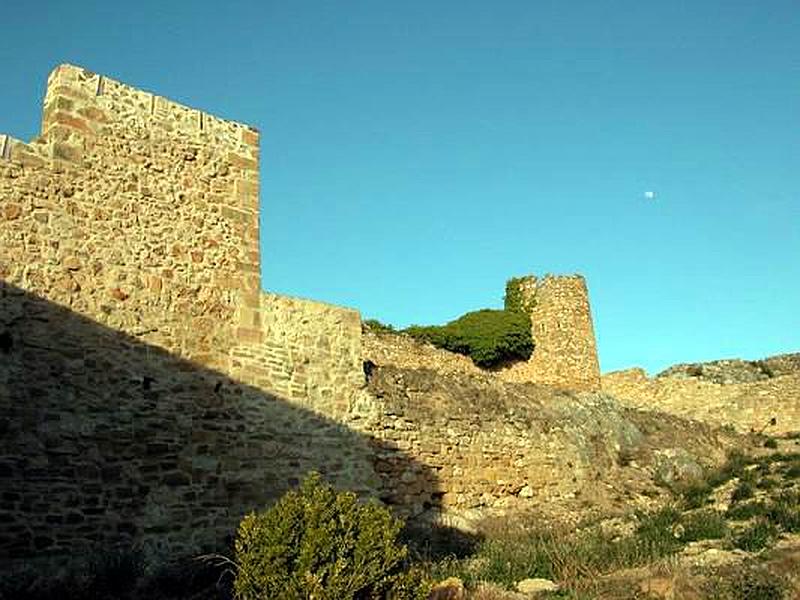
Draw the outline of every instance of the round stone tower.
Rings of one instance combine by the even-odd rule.
[[[600,391],[600,371],[587,288],[585,280],[581,275],[535,277],[531,275],[519,279],[522,305],[529,313],[532,321],[532,334],[535,346],[532,356],[528,361],[513,364],[500,369],[498,376],[509,381],[539,383],[572,390]]]

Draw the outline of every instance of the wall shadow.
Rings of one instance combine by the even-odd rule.
[[[0,569],[34,557],[71,555],[84,545],[106,548],[139,544],[155,557],[197,553],[229,543],[243,513],[267,506],[314,469],[335,485],[367,495],[388,496],[379,461],[392,464],[392,472],[423,472],[433,497],[439,492],[436,473],[398,449],[387,454],[387,445],[336,421],[174,355],[134,337],[109,328],[7,282],[0,282]]]

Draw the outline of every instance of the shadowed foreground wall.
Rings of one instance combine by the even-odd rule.
[[[366,494],[379,494],[380,481],[375,472],[374,440],[314,411],[122,333],[12,285],[2,284],[0,291],[0,331],[4,340],[0,361],[0,483],[0,558],[3,562],[54,553],[78,552],[90,544],[105,547],[135,542],[146,545],[151,554],[195,552],[217,546],[232,535],[243,513],[269,504],[311,470],[318,470],[339,486]],[[391,458],[403,469],[424,470],[397,452]]]
[[[392,471],[405,472],[410,461],[345,424],[361,410],[378,411],[365,394],[360,345],[360,320],[357,311],[260,292],[258,241],[258,132],[244,125],[223,120],[67,64],[55,69],[48,80],[41,136],[27,144],[4,135],[0,139],[0,277],[3,283],[0,315],[0,559],[7,560],[49,552],[67,552],[88,541],[105,545],[133,540],[179,553],[229,536],[245,510],[268,503],[313,468],[324,472],[335,484],[367,494],[382,495],[373,448],[377,443],[391,454]]]

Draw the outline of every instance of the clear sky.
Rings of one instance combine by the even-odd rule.
[[[45,78],[55,64],[70,62],[223,117],[256,125],[262,132],[262,284],[265,289],[358,308],[364,315],[397,325],[442,323],[472,309],[501,306],[505,280],[513,275],[580,272],[587,277],[603,371],[641,365],[653,373],[673,363],[729,357],[757,358],[800,348],[800,5],[790,0],[473,1],[469,0],[258,1],[140,0],[136,2],[40,0],[6,3],[0,12],[0,131],[28,140],[38,132]]]

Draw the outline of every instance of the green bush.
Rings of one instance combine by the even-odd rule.
[[[504,307],[506,311],[517,312],[523,312],[530,313],[531,305],[532,300],[525,298],[522,291],[522,282],[527,278],[518,277],[507,280],[506,285],[504,299]]]
[[[265,600],[269,598],[331,600],[387,598],[395,600],[425,598],[429,587],[423,577],[415,572],[404,571],[407,548],[396,541],[403,524],[385,508],[375,503],[360,503],[354,493],[337,492],[321,481],[319,475],[313,473],[304,481],[299,490],[290,491],[271,508],[263,512],[249,514],[240,523],[235,544],[237,571],[234,585],[235,597],[239,600]]]
[[[486,309],[468,313],[442,326],[412,326],[404,330],[406,334],[444,349],[469,356],[475,364],[481,367],[493,367],[510,360],[527,360],[531,355],[534,345],[531,335],[531,327],[530,318],[523,312]]]
[[[386,324],[376,319],[367,319],[362,322],[362,331],[367,331],[378,334],[387,334],[396,333],[395,328],[390,324]]]

